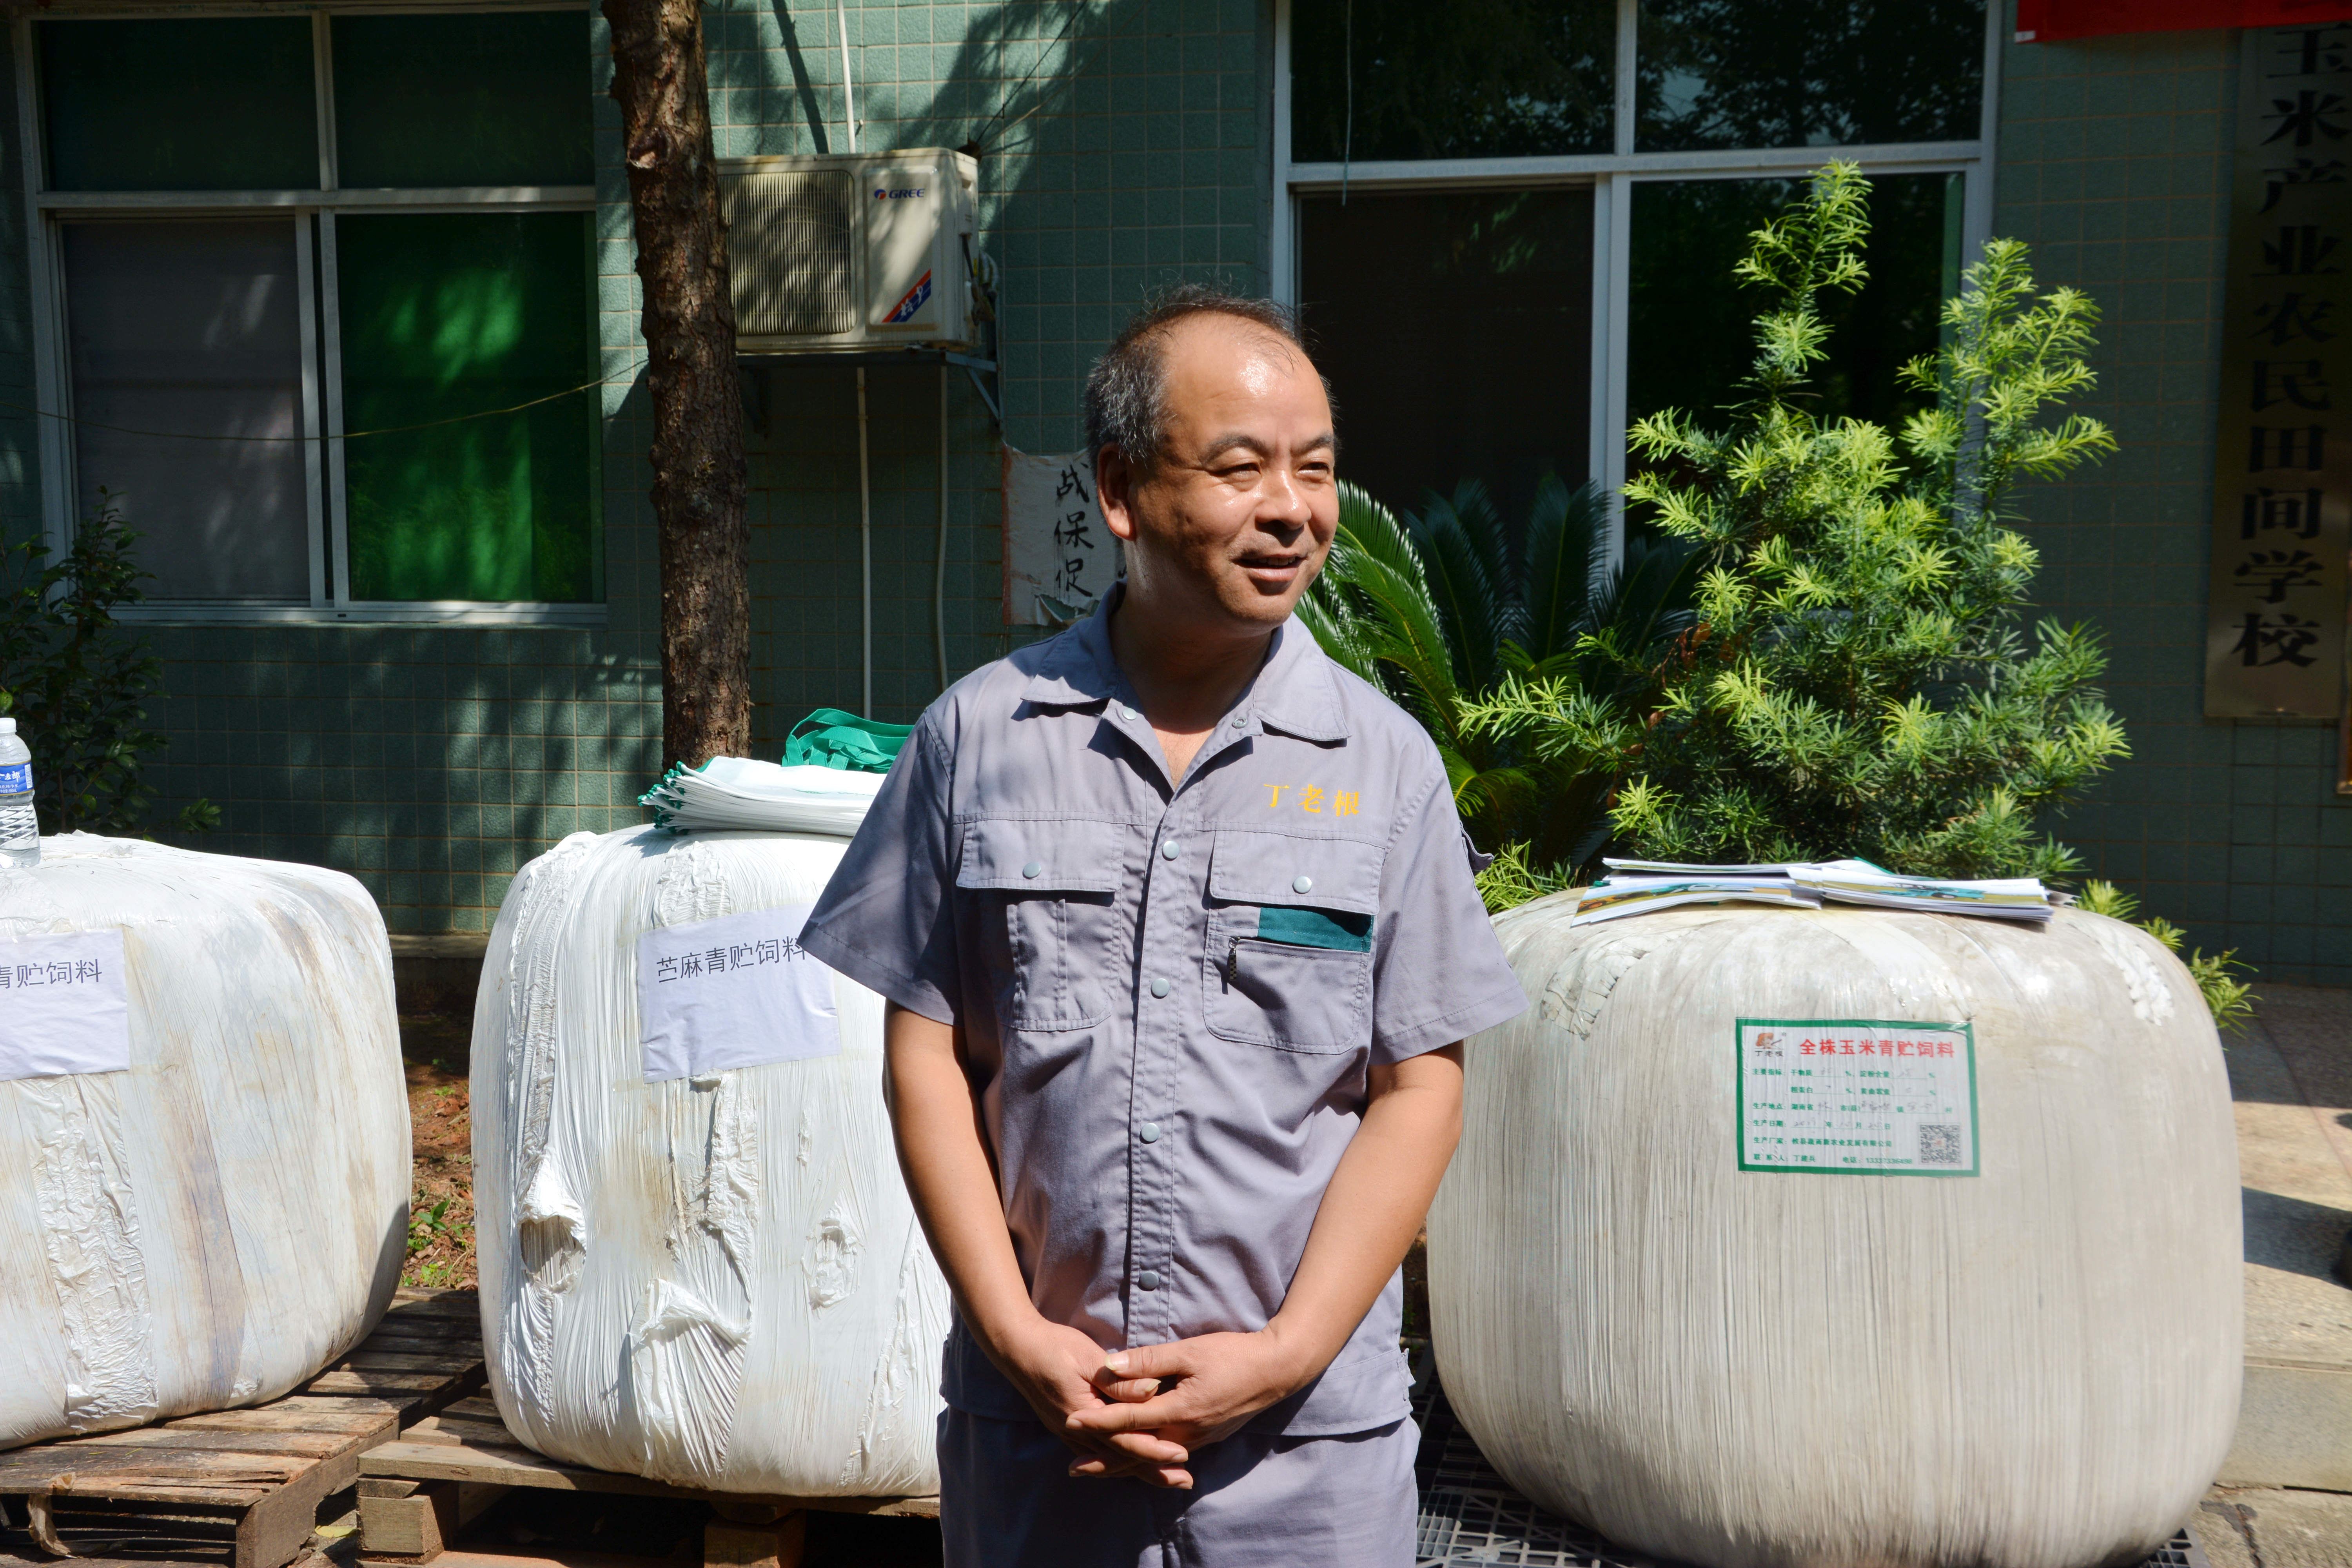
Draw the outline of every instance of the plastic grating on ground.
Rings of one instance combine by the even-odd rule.
[[[1682,1564],[1612,1544],[1583,1527],[1545,1512],[1515,1491],[1486,1462],[1472,1438],[1458,1424],[1429,1369],[1428,1352],[1417,1349],[1412,1358],[1416,1373],[1413,1400],[1423,1436],[1417,1468],[1421,1495],[1416,1549],[1416,1568],[1484,1568],[1487,1565],[1511,1565],[1515,1568],[1685,1568]],[[2208,1560],[2185,1531],[2145,1562],[2141,1568],[2210,1568]]]

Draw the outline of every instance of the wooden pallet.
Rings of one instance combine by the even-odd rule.
[[[320,1500],[356,1483],[360,1454],[484,1385],[477,1299],[471,1291],[402,1289],[379,1328],[359,1346],[290,1394],[265,1405],[185,1416],[151,1426],[56,1440],[0,1454],[0,1568],[54,1563],[60,1553],[96,1563],[134,1555],[225,1564],[229,1568],[283,1568],[309,1540]]]
[[[937,1519],[937,1497],[859,1498],[753,1495],[681,1487],[634,1474],[604,1471],[544,1457],[528,1448],[504,1426],[494,1404],[485,1397],[462,1399],[359,1456],[362,1555],[370,1561],[411,1564],[430,1562],[450,1541],[465,1521],[512,1488],[627,1495],[707,1502],[718,1516],[706,1531],[705,1563],[782,1568],[797,1563],[804,1510]]]

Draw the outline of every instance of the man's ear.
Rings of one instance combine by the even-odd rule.
[[[1133,505],[1138,476],[1119,448],[1107,445],[1097,449],[1096,456],[1097,497],[1108,529],[1122,542],[1133,542],[1138,531]]]

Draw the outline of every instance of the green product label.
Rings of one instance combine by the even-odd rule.
[[[1738,1159],[1741,1171],[1948,1176],[1979,1174],[1973,1034],[1970,1024],[1841,1019],[1741,1019],[1736,1023]]]

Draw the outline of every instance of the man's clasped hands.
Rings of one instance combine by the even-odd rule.
[[[1189,1489],[1194,1481],[1188,1466],[1193,1450],[1223,1439],[1302,1384],[1302,1357],[1284,1342],[1278,1321],[1256,1332],[1221,1332],[1107,1353],[1084,1331],[1038,1318],[1020,1331],[1015,1342],[1000,1346],[997,1359],[1041,1419],[1075,1451],[1069,1475],[1104,1478],[1129,1477],[1164,1488]]]

